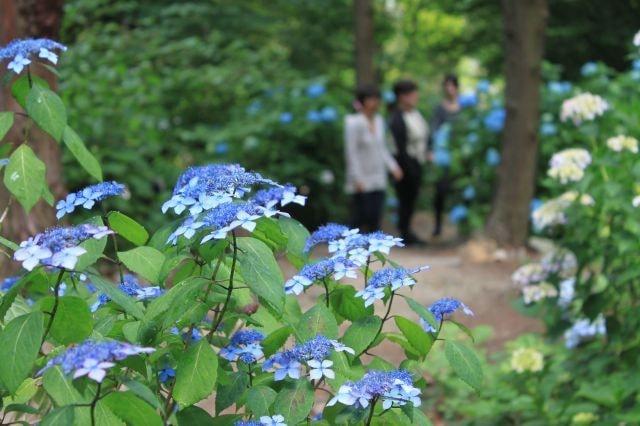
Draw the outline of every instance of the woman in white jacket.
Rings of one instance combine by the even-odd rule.
[[[348,115],[345,119],[345,156],[347,169],[346,188],[347,193],[351,194],[353,199],[352,214],[352,226],[367,232],[379,230],[383,212],[385,193],[387,186],[387,173],[390,172],[396,181],[402,179],[402,171],[388,150],[385,139],[385,126],[383,118],[377,113],[381,103],[379,90],[374,85],[365,85],[357,89],[356,93],[358,113]]]

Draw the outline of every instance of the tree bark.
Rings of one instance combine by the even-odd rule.
[[[355,28],[355,56],[356,80],[358,85],[367,84],[371,84],[376,82],[376,76],[374,64],[375,48],[373,11],[373,0],[353,0]]]
[[[504,246],[522,246],[527,239],[529,218],[529,204],[533,195],[538,145],[539,106],[541,75],[541,62],[543,57],[545,28],[548,15],[547,0],[502,0],[502,8],[504,23],[505,66],[506,82],[505,96],[506,120],[502,140],[502,159],[498,172],[498,182],[491,213],[486,226],[486,234]]]
[[[43,37],[58,40],[63,8],[63,0],[0,0],[0,45],[5,45],[14,38]],[[11,144],[14,148],[23,143],[28,143],[37,155],[46,165],[46,178],[54,197],[59,198],[64,192],[61,170],[60,148],[52,138],[40,130],[24,116],[16,114],[13,127],[2,142]],[[55,223],[55,210],[41,199],[27,215],[22,208],[12,197],[3,184],[0,184],[0,211],[3,215],[1,226],[1,233],[3,237],[19,242]],[[11,84],[0,88],[0,111],[9,111],[24,112],[11,95]],[[31,72],[46,80],[55,91],[56,85],[56,76],[39,65],[32,64]],[[0,260],[0,277],[6,276],[18,267],[7,255],[1,255]]]

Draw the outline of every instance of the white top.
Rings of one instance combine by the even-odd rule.
[[[399,166],[389,152],[385,142],[385,126],[382,117],[376,113],[373,122],[373,126],[371,126],[366,116],[361,113],[346,115],[344,130],[346,167],[347,171],[345,188],[348,194],[356,192],[356,183],[360,184],[365,192],[380,190],[385,190],[387,186],[387,170],[393,170]]]
[[[429,127],[422,115],[417,109],[414,109],[403,113],[403,117],[407,130],[407,145],[406,149],[409,156],[417,160],[421,164],[426,163],[427,143]]]

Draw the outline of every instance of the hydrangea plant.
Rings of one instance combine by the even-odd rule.
[[[160,206],[167,224],[151,235],[144,226],[122,212],[109,210],[111,197],[129,195],[123,183],[102,180],[101,168],[68,124],[61,99],[32,76],[27,61],[36,60],[35,53],[54,63],[52,49],[65,50],[51,40],[14,42],[0,51],[0,58],[10,58],[9,69],[22,75],[13,83],[18,100],[26,98],[25,114],[53,138],[64,142],[98,183],[69,193],[63,200],[44,200],[57,207],[57,217],[73,223],[78,207],[100,213],[84,223],[47,229],[18,244],[1,239],[25,273],[3,280],[0,307],[0,392],[6,413],[3,419],[15,422],[36,418],[44,424],[100,425],[105,424],[157,425],[232,424],[240,425],[351,424],[429,424],[419,399],[426,384],[421,364],[433,348],[444,346],[449,361],[461,379],[477,389],[483,377],[475,354],[468,345],[438,337],[446,322],[467,330],[449,318],[458,309],[471,312],[460,300],[443,299],[426,308],[409,297],[410,289],[419,284],[416,274],[428,268],[403,268],[388,259],[391,249],[403,246],[401,239],[379,232],[364,234],[341,225],[327,224],[311,234],[283,209],[290,204],[305,205],[307,201],[292,184],[282,184],[236,164],[214,164],[192,167],[180,174],[170,198]],[[14,150],[5,169],[5,185],[27,211],[46,191],[43,165],[25,143]],[[384,360],[387,345],[398,345],[407,357],[401,362]],[[2,138],[12,125],[13,113],[1,113]],[[392,303],[398,299],[407,302],[396,309],[405,315],[392,314]],[[283,270],[298,269],[286,280]]]

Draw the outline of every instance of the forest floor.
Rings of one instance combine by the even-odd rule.
[[[443,235],[436,240],[430,239],[431,219],[425,214],[418,214],[414,221],[414,230],[429,243],[424,247],[393,249],[390,256],[392,260],[407,268],[429,265],[431,269],[418,273],[416,277],[418,282],[408,294],[422,305],[426,306],[442,297],[453,297],[462,301],[472,309],[475,315],[467,318],[461,313],[457,314],[457,319],[470,328],[482,325],[490,326],[494,331],[487,343],[487,350],[492,351],[500,350],[505,342],[514,338],[523,333],[542,331],[542,325],[539,320],[521,315],[512,306],[512,302],[519,297],[519,293],[512,283],[510,277],[519,264],[519,259],[523,256],[508,255],[496,256],[493,250],[482,247],[478,242],[460,240],[454,227],[445,227]],[[404,360],[404,354],[396,344],[384,344],[371,352],[384,354],[384,358],[392,362]],[[323,294],[319,288],[314,288],[303,296],[303,309],[310,307],[315,299]],[[402,301],[392,306],[392,314],[399,314],[412,318],[416,316]],[[375,306],[380,317],[384,314],[384,306],[378,302]],[[385,328],[393,329],[394,325],[391,320]],[[392,228],[385,230],[395,234]],[[324,255],[320,250],[318,256]]]

